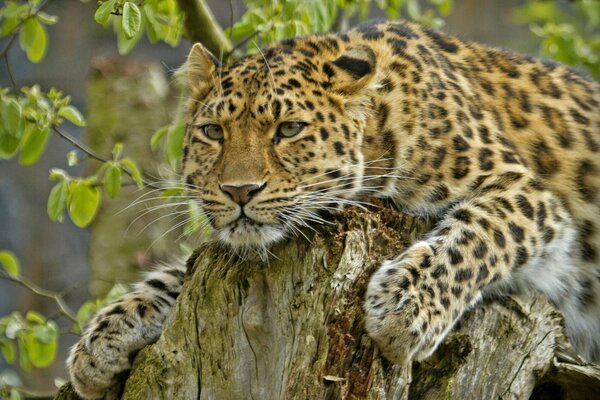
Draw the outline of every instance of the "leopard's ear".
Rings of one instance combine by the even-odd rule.
[[[195,87],[208,83],[215,75],[215,71],[221,66],[216,57],[207,49],[199,43],[193,44],[193,46],[188,56],[185,68],[189,85]]]
[[[375,52],[368,45],[358,45],[349,48],[340,56],[333,61],[326,62],[323,66],[323,72],[327,75],[329,83],[332,85],[332,89],[341,93],[348,94],[356,93],[366,86],[371,81],[375,74],[377,65]]]

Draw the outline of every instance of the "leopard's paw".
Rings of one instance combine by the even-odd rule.
[[[80,340],[71,350],[67,363],[73,386],[79,395],[85,399],[118,398],[121,390],[122,383],[127,375],[136,354],[143,347],[155,341],[160,334],[165,313],[148,297],[134,294],[103,309],[93,319]]]
[[[405,365],[414,359],[420,360],[430,355],[448,332],[451,327],[453,319],[450,301],[442,292],[445,288],[438,287],[437,282],[431,278],[431,265],[435,256],[428,244],[421,242],[410,249],[402,256],[395,260],[385,262],[382,266],[372,277],[367,289],[365,307],[365,327],[371,338],[375,341],[385,357],[397,364]]]

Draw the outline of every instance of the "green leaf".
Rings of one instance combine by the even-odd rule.
[[[76,316],[76,321],[77,321],[74,325],[74,331],[79,334],[93,316],[99,307],[95,301],[87,301],[78,309]]]
[[[422,16],[422,14],[420,6],[418,2],[418,0],[408,0],[407,3],[407,11],[408,15],[412,20],[419,21]]]
[[[47,25],[53,25],[57,23],[58,21],[58,17],[53,15],[48,14],[42,11],[38,11],[36,15],[38,15],[37,16],[41,22]]]
[[[110,163],[104,175],[104,188],[108,195],[112,198],[116,197],[120,191],[121,187],[121,182],[122,178],[121,173],[121,169],[118,165]]]
[[[21,152],[19,160],[20,164],[26,166],[31,165],[38,161],[39,158],[45,149],[50,136],[49,126],[32,123],[27,123],[25,126],[25,132],[21,147]]]
[[[154,44],[158,41],[159,37],[159,32],[161,31],[161,27],[159,23],[156,18],[154,11],[150,5],[144,3],[143,7],[146,21],[147,22],[146,27],[147,36],[150,42]]]
[[[441,15],[445,17],[449,15],[451,12],[453,8],[453,0],[444,0],[439,3],[438,8],[439,10]]]
[[[2,353],[7,363],[12,364],[15,360],[16,350],[14,345],[10,340],[6,339],[0,339],[0,350]]]
[[[18,260],[14,253],[5,250],[0,252],[0,264],[2,264],[3,268],[11,277],[18,278],[20,275],[21,268]]]
[[[122,19],[113,19],[114,23],[113,24],[114,29],[117,36],[117,46],[119,54],[123,55],[128,53],[132,50],[142,37],[142,29],[139,30],[137,35],[130,39],[126,37],[125,33],[123,29],[123,24],[121,23]]]
[[[30,371],[32,366],[30,358],[29,358],[27,342],[26,338],[27,334],[25,331],[20,331],[18,336],[19,352],[19,364],[22,369],[26,372]]]
[[[53,321],[48,321],[47,325],[40,325],[36,326],[26,334],[24,342],[32,365],[38,368],[42,368],[47,367],[52,364],[56,357],[58,344],[58,329]]]
[[[64,379],[59,377],[55,377],[54,380],[54,385],[56,389],[59,389],[68,382]]]
[[[9,321],[6,327],[5,332],[5,336],[10,339],[16,339],[23,328],[24,328],[22,319],[20,313],[15,312],[9,317],[13,317]]]
[[[131,39],[135,37],[140,30],[141,26],[142,15],[140,10],[136,4],[128,1],[124,4],[123,8],[122,23],[122,28],[126,38]]]
[[[173,196],[180,196],[184,194],[184,189],[182,188],[170,188],[163,191],[162,192],[160,196],[165,198]]]
[[[182,151],[183,141],[185,130],[183,124],[178,124],[169,128],[167,139],[167,145],[165,151],[166,151],[167,159],[173,170],[176,170],[180,159]]]
[[[82,228],[88,225],[93,219],[98,209],[100,202],[100,191],[95,187],[91,187],[87,182],[81,181],[70,182],[69,189],[69,203],[68,212],[71,219],[76,226]]]
[[[49,216],[52,221],[57,221],[62,222],[63,218],[63,212],[67,206],[68,196],[68,181],[64,180],[55,185],[51,191],[48,199],[47,210]]]
[[[20,46],[26,53],[28,58],[31,62],[38,63],[43,59],[46,53],[48,44],[48,40],[46,28],[41,23],[37,17],[31,17],[24,22],[19,34],[19,40]]]
[[[132,160],[128,158],[124,158],[121,162],[123,167],[130,173],[132,178],[139,188],[142,188],[144,185],[142,177],[140,171],[136,165]]]
[[[118,160],[122,153],[123,149],[123,144],[121,143],[116,143],[113,148],[112,154],[115,161]]]
[[[49,172],[49,179],[53,181],[69,179],[69,176],[64,170],[56,168],[52,168]]]
[[[101,4],[98,8],[95,13],[94,18],[96,22],[102,25],[106,25],[110,17],[115,5],[116,0],[108,0]]]
[[[42,315],[35,311],[31,310],[27,312],[26,317],[25,317],[27,321],[33,322],[37,324],[46,324],[46,318]]]
[[[78,153],[76,150],[72,150],[67,153],[67,165],[71,167],[79,164],[79,158]]]
[[[155,151],[158,146],[158,145],[168,132],[170,126],[168,125],[162,127],[153,134],[150,140],[150,145],[152,150]]]
[[[119,298],[128,292],[129,292],[129,288],[126,284],[117,283],[112,287],[106,295],[101,301],[103,305],[111,302]]]
[[[22,108],[16,100],[12,99],[0,103],[0,158],[10,158],[15,154],[20,144],[23,133]]]
[[[10,391],[10,395],[9,400],[22,400],[23,398],[19,390],[20,389],[12,388]]]
[[[86,301],[78,310],[76,316],[76,322],[74,325],[74,329],[76,333],[81,332],[81,329],[85,327],[98,309],[107,304],[121,297],[126,293],[129,292],[128,286],[123,284],[115,284],[104,297],[99,299]]]
[[[34,327],[33,330],[34,336],[37,341],[44,344],[48,344],[55,340],[57,336],[57,331],[56,326],[52,325],[55,323],[51,320],[47,320]]]
[[[184,227],[184,232],[186,235],[190,235],[194,233],[203,227],[207,227],[209,225],[205,215],[200,207],[196,201],[190,200],[188,203],[188,221]]]
[[[4,21],[2,25],[2,28],[0,34],[1,37],[5,37],[9,35],[13,32],[15,28],[18,24],[19,20],[17,17],[7,17]]]
[[[68,105],[60,108],[58,115],[64,118],[74,124],[82,127],[86,125],[85,120],[80,112],[74,107],[70,105]]]

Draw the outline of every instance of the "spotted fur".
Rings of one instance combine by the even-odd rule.
[[[187,108],[183,171],[190,194],[195,194],[213,225],[217,238],[234,249],[265,254],[270,244],[297,233],[299,227],[323,222],[321,213],[376,197],[389,198],[404,212],[436,218],[439,222],[427,237],[383,265],[372,277],[365,298],[366,328],[388,359],[401,363],[430,356],[464,312],[477,303],[485,292],[536,289],[546,294],[565,315],[567,331],[576,348],[590,360],[600,361],[600,85],[566,66],[466,42],[411,23],[373,24],[337,35],[313,36],[287,40],[222,68],[200,44],[193,47],[187,65],[191,97]],[[161,272],[115,304],[101,311],[72,352],[69,363],[76,389],[87,398],[98,397],[117,381],[118,374],[130,368],[130,354],[158,337],[160,326],[182,283],[174,275]]]

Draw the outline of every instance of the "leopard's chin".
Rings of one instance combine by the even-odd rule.
[[[262,223],[245,217],[243,217],[217,230],[217,235],[220,241],[235,249],[265,249],[269,247],[273,244],[285,238],[285,232],[282,226]]]

